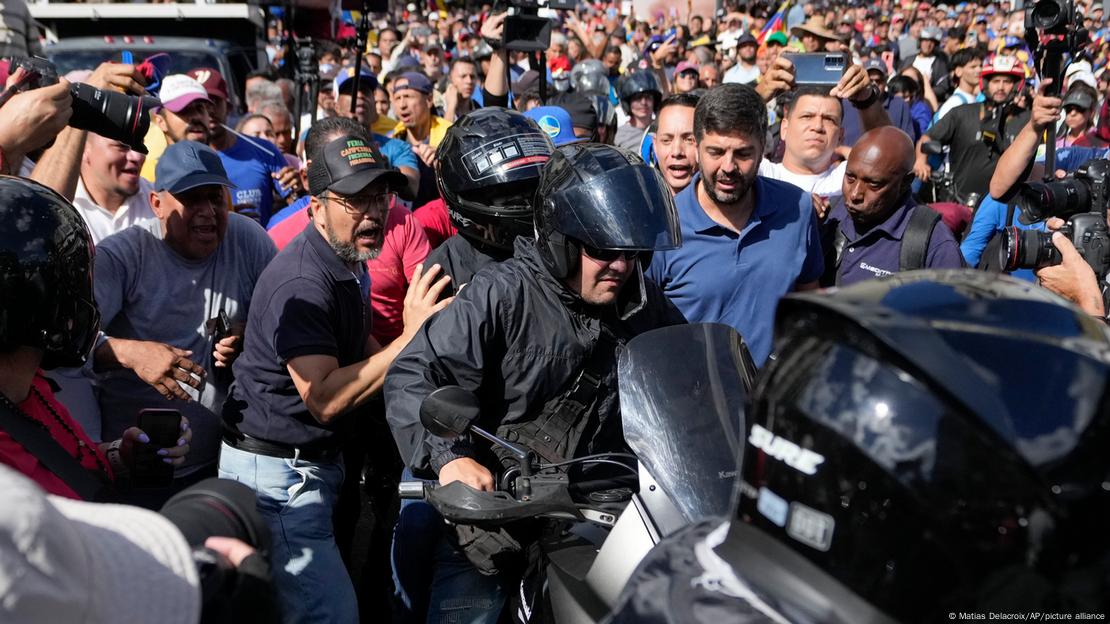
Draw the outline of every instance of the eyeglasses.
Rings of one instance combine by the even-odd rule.
[[[395,193],[389,192],[376,194],[363,194],[351,196],[342,196],[331,194],[323,197],[328,200],[333,200],[337,203],[341,204],[349,215],[357,217],[361,217],[372,211],[375,212],[380,212],[387,208],[391,203]]]
[[[632,262],[639,258],[643,252],[640,250],[599,249],[588,245],[582,244],[582,248],[586,255],[596,260],[604,262],[613,262],[623,256],[627,261]]]

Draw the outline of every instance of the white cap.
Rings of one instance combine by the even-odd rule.
[[[170,521],[155,512],[131,506],[82,502],[46,494],[39,486],[15,471],[0,464],[0,490],[6,495],[0,516],[0,622],[40,623],[71,622],[147,622],[195,624],[200,620],[201,592],[195,563],[185,538]]]
[[[174,113],[179,112],[196,100],[211,101],[204,86],[194,78],[183,74],[175,74],[164,77],[159,93],[159,96],[163,106]]]

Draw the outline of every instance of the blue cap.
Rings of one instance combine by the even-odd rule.
[[[334,85],[335,93],[338,94],[343,87],[349,82],[353,80],[355,73],[354,67],[345,67],[334,77]],[[364,69],[359,72],[360,80],[360,89],[373,91],[379,85],[374,74]]]
[[[524,115],[534,120],[537,124],[554,143],[556,147],[572,143],[578,140],[573,131],[572,121],[568,112],[563,108],[556,106],[540,106],[525,112]]]
[[[155,174],[155,189],[176,194],[198,187],[208,185],[219,185],[227,187],[235,187],[228,178],[225,169],[219,156],[214,150],[206,145],[193,141],[181,141],[168,146],[157,163]]]
[[[404,72],[393,81],[393,91],[395,92],[406,89],[414,90],[429,96],[433,90],[433,86],[429,78],[422,73],[414,72]]]

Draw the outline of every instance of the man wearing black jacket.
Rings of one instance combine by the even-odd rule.
[[[444,312],[431,318],[393,364],[386,379],[387,414],[403,458],[416,475],[437,476],[441,485],[457,480],[477,489],[492,490],[499,464],[488,448],[466,435],[451,441],[430,436],[420,425],[420,403],[437,387],[457,385],[476,394],[482,404],[482,425],[535,451],[544,462],[624,449],[616,390],[617,347],[643,331],[685,321],[654,284],[643,279],[641,257],[653,251],[676,248],[680,243],[677,215],[670,193],[659,174],[627,152],[599,144],[574,144],[555,151],[542,172],[535,207],[537,242],[517,238],[514,258],[480,271]],[[460,621],[496,621],[513,578],[484,576],[457,549],[438,548],[428,621],[438,621],[438,612],[452,607]],[[467,604],[467,614],[458,614],[460,604]]]

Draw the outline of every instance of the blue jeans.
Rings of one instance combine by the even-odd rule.
[[[394,532],[392,558],[397,621],[406,624],[428,623],[433,624],[496,624],[507,597],[502,579],[483,575],[448,541],[445,531],[452,531],[429,503],[417,500],[403,500]],[[407,467],[402,474],[402,480],[414,480],[412,474]]]
[[[269,525],[273,536],[271,565],[274,581],[285,622],[358,623],[358,612],[354,588],[335,542],[332,515],[344,475],[343,462],[310,462],[297,459],[284,459],[244,452],[222,443],[218,476],[236,480],[254,489],[258,498],[258,510]]]

